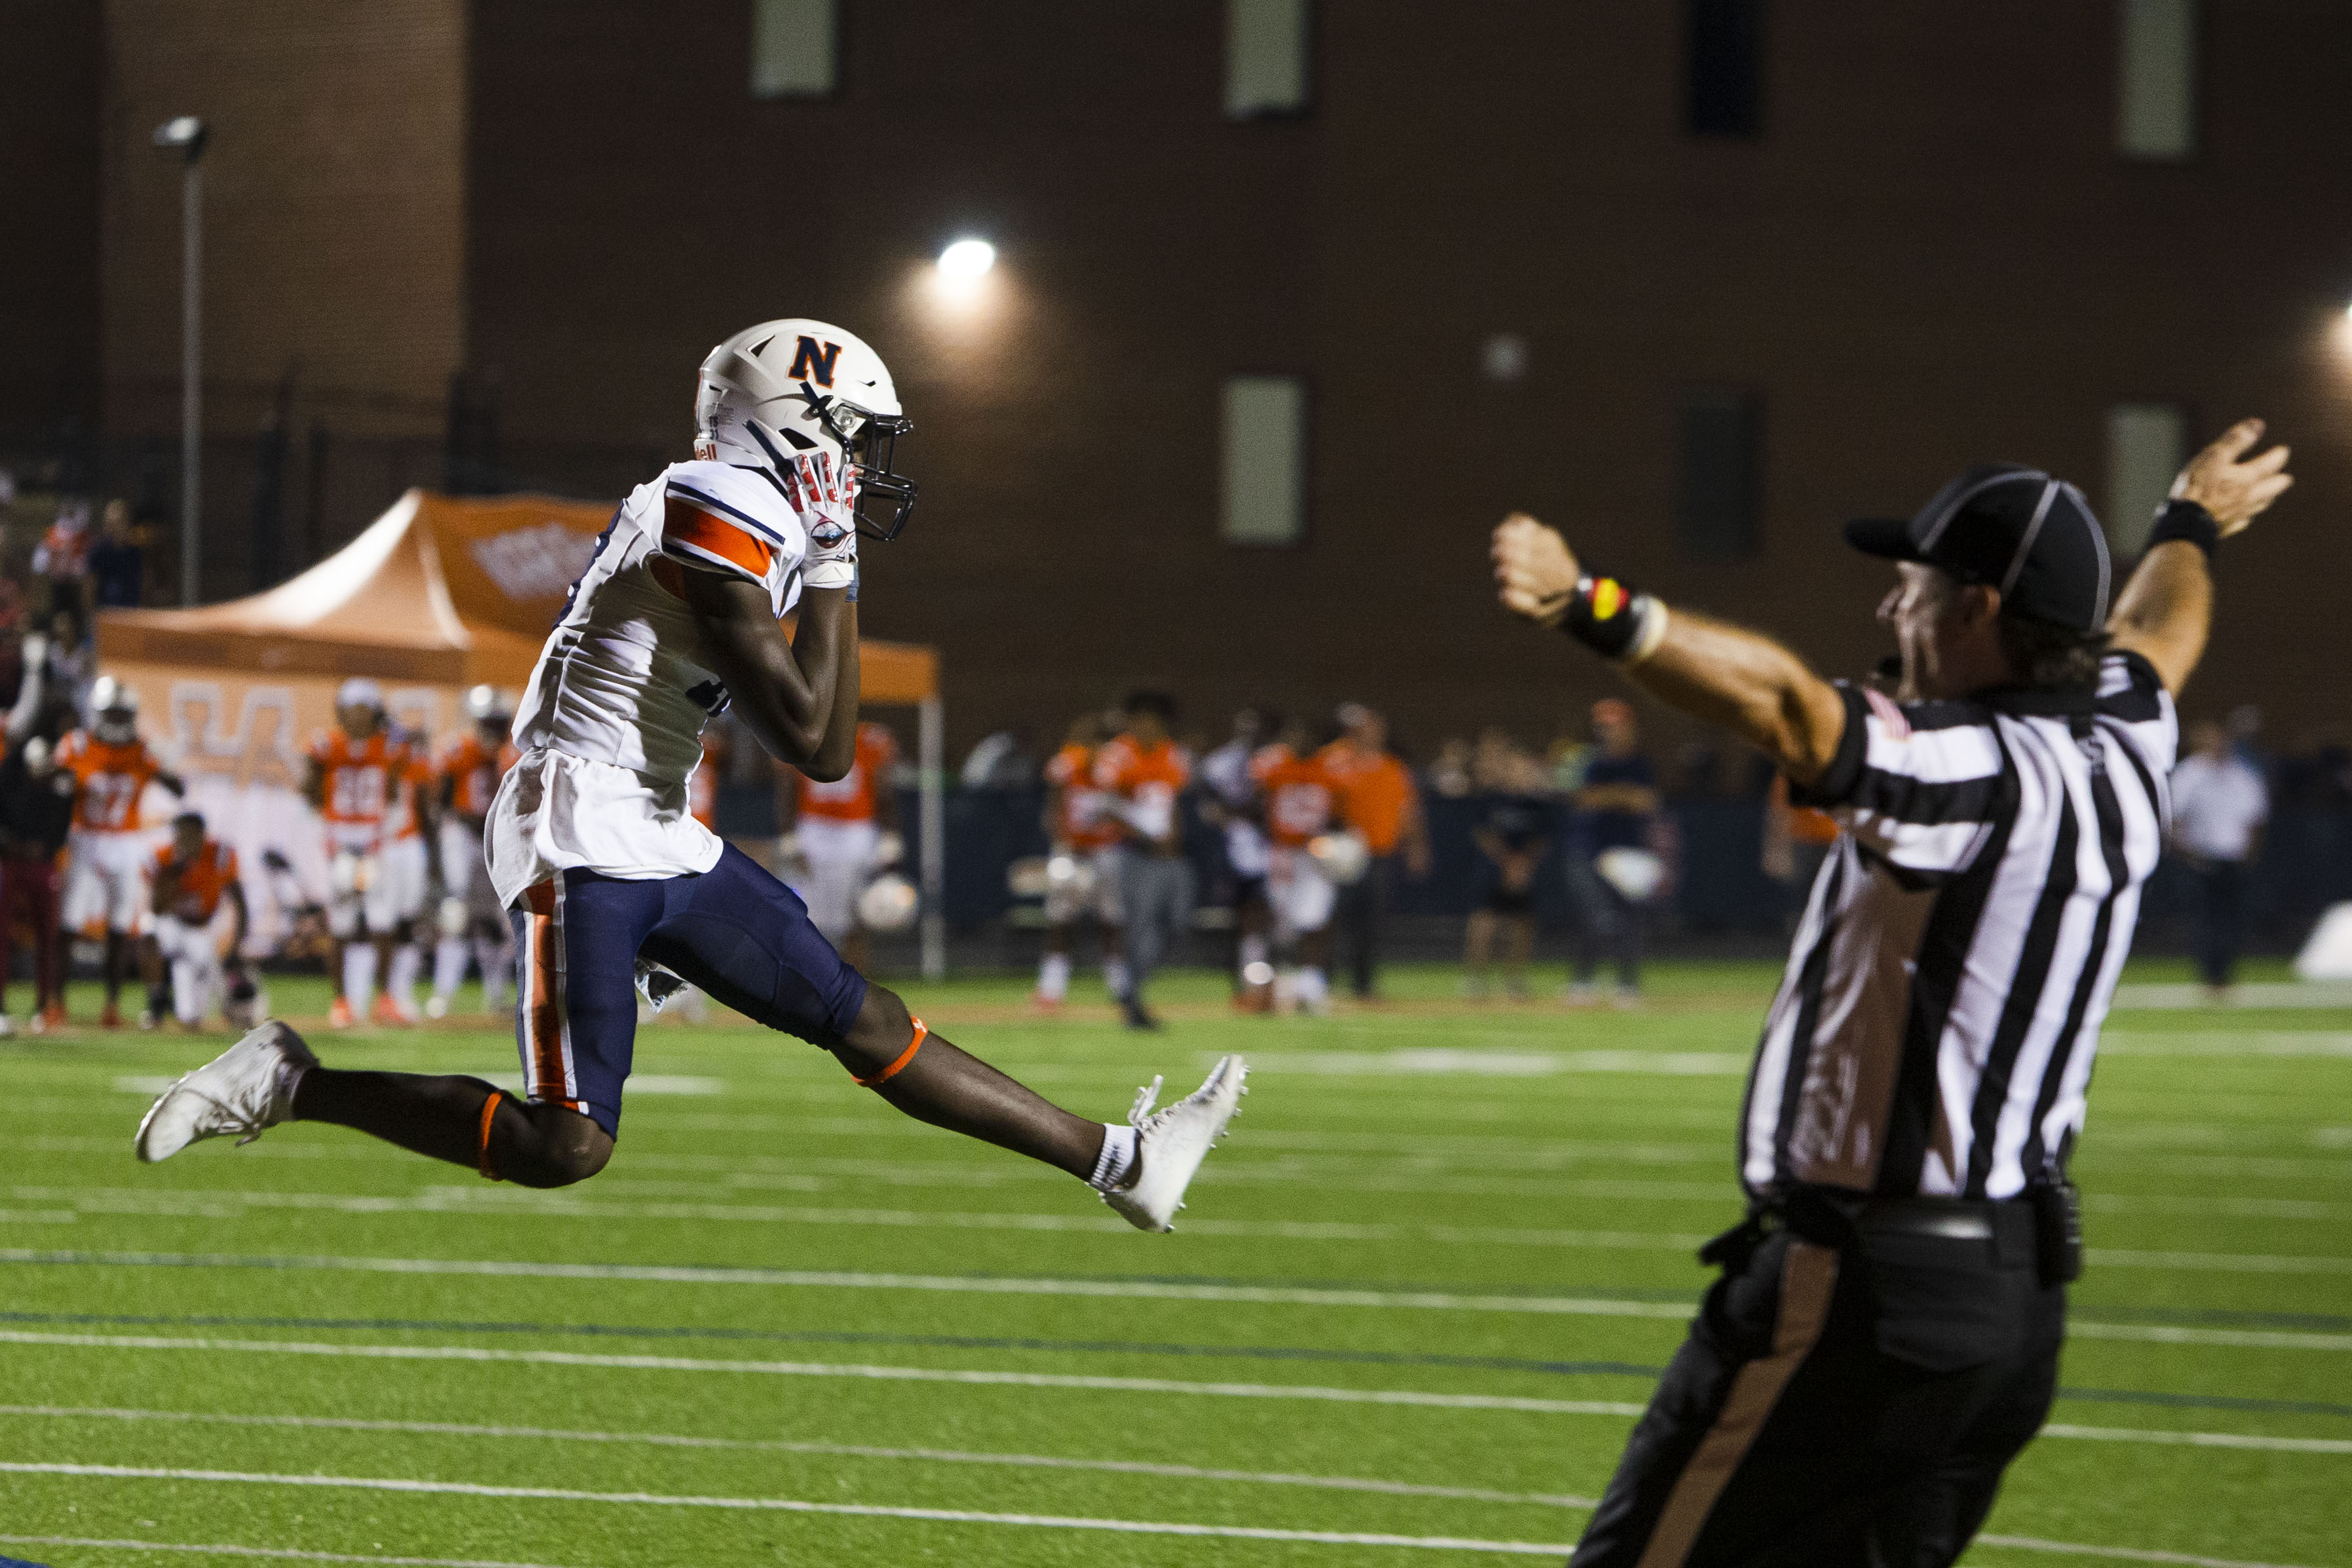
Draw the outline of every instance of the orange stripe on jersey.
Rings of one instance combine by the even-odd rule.
[[[737,567],[755,579],[765,579],[774,554],[769,545],[741,528],[672,497],[665,502],[664,545],[683,545],[695,553]]]

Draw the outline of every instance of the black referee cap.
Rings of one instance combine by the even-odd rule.
[[[2011,464],[1979,464],[1945,485],[1912,519],[1864,518],[1846,524],[1845,538],[1857,549],[1882,558],[1932,565],[1967,581],[1992,586],[2001,593],[2004,608],[2087,633],[2104,630],[2108,612],[2113,571],[2104,532],[2080,489],[2039,470]]]

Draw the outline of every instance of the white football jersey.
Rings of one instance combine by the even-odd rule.
[[[798,602],[806,535],[789,481],[766,469],[696,460],[676,464],[630,495],[604,535],[543,649],[514,722],[514,741],[523,751],[542,748],[632,769],[655,785],[681,785],[701,759],[700,733],[709,717],[724,706],[725,689],[710,666],[698,624],[678,587],[680,563],[760,581],[781,618]]]
[[[766,468],[698,461],[676,464],[630,495],[606,529],[541,652],[514,722],[513,737],[523,755],[503,781],[486,824],[486,859],[501,902],[511,906],[531,884],[579,866],[627,880],[707,872],[719,860],[722,842],[690,814],[686,781],[701,760],[700,731],[728,700],[682,591],[686,569],[722,571],[762,585],[779,619],[800,600],[807,534],[799,500],[803,484],[821,496],[824,473],[784,476]]]

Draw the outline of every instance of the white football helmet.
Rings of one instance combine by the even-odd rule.
[[[467,691],[463,705],[467,716],[478,723],[508,716],[509,706],[496,687],[487,685],[478,685]]]
[[[857,479],[859,532],[878,539],[895,538],[912,511],[917,486],[890,469],[897,438],[912,428],[901,411],[889,371],[873,350],[857,337],[827,323],[803,318],[764,322],[734,334],[712,350],[700,368],[696,410],[698,458],[784,469],[793,454],[827,450]],[[875,497],[892,504],[886,520],[866,517],[866,503]]]
[[[903,930],[913,925],[919,908],[919,896],[911,883],[905,878],[895,873],[886,873],[874,879],[862,892],[856,904],[860,924],[876,932],[893,932]]]
[[[139,698],[135,689],[109,674],[97,679],[89,696],[93,732],[99,740],[110,745],[125,745],[137,738]]]

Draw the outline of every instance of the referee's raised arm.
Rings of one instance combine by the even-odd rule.
[[[1838,823],[1757,1047],[1738,1128],[1738,1172],[1749,1215],[1700,1253],[1725,1270],[1654,1396],[1571,1561],[1574,1568],[1740,1568],[1755,1563],[1950,1564],[1982,1524],[2006,1466],[2040,1428],[2053,1397],[2067,1284],[2080,1271],[2083,1239],[2067,1164],[2082,1129],[2097,1040],[2162,841],[2179,731],[2172,698],[2196,667],[2210,625],[2210,554],[2287,489],[2284,447],[2252,455],[2263,426],[2247,420],[2197,456],[2158,513],[2145,556],[2117,594],[2105,533],[2078,487],[2023,465],[1979,464],[1952,479],[1910,517],[1850,521],[1847,542],[1892,563],[1895,580],[1875,610],[1900,653],[1894,694],[1827,682],[1773,639],[1663,601],[1582,562],[1560,533],[1520,514],[1496,528],[1491,559],[1503,606],[1608,658],[1650,695],[1754,743],[1787,775],[1790,800],[1825,810]]]
[[[1828,769],[1845,726],[1845,705],[1834,686],[1811,673],[1798,655],[1767,637],[1685,610],[1668,611],[1654,597],[1629,592],[1611,580],[1589,578],[1560,535],[1525,514],[1514,514],[1496,530],[1492,551],[1500,595],[1507,609],[1541,624],[1560,627],[1622,664],[1638,685],[1678,708],[1723,727],[1759,747],[1797,784],[1811,784]]]
[[[2113,647],[2139,653],[2155,668],[2167,689],[2178,695],[2200,662],[2210,629],[2212,587],[2209,559],[2215,543],[2242,531],[2294,482],[2285,469],[2291,449],[2278,444],[2241,462],[2265,431],[2262,419],[2241,421],[2197,455],[2178,477],[2141,562],[2119,599],[2107,627]]]

